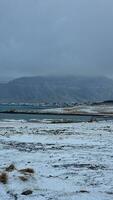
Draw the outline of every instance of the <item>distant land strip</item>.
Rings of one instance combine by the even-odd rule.
[[[58,115],[62,116],[60,115],[64,116],[62,115],[73,116],[90,116],[94,117],[92,116],[97,117],[113,117],[113,113],[93,113],[79,112],[61,112],[63,113],[59,112],[57,112],[53,111],[55,112],[41,111],[34,111],[36,112],[32,111],[15,111],[9,110],[11,111],[0,111],[0,114],[22,114],[37,115]]]

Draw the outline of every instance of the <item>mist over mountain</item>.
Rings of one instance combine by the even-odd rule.
[[[83,102],[92,101],[90,102],[109,100],[113,100],[113,80],[105,77],[67,77],[42,77],[38,76],[36,77],[26,77],[15,79],[6,83],[1,83],[0,86],[0,102],[51,102],[49,103],[56,102],[62,103],[65,102],[69,103],[76,102]]]

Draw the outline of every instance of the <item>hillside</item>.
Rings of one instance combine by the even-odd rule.
[[[94,77],[90,78],[86,77],[41,77],[37,76],[39,77],[25,77],[17,79],[10,81],[7,83],[1,83],[0,86],[0,102],[61,102],[59,103],[64,102],[70,103],[72,102],[76,102],[93,101],[91,102],[98,101],[113,100],[113,80],[103,77]]]

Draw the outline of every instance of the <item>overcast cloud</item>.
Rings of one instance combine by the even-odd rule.
[[[104,75],[113,76],[113,0],[0,0],[0,77],[11,77],[35,75],[68,75]]]

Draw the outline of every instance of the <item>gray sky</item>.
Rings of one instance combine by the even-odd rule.
[[[12,77],[34,75],[48,75],[57,74],[68,75],[66,74],[75,75],[104,75],[113,76],[113,0],[0,0],[0,77]]]

